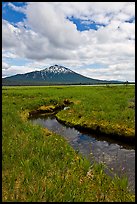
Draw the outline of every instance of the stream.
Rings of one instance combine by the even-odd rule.
[[[128,177],[129,189],[130,187],[131,191],[135,193],[135,146],[128,145],[117,142],[113,140],[111,140],[105,137],[98,136],[75,129],[76,128],[66,126],[58,121],[55,116],[42,117],[40,116],[36,118],[30,118],[33,124],[38,124],[66,138],[66,139],[73,148],[92,162],[93,162],[93,158],[98,162],[104,162],[107,166],[107,167],[111,169],[112,172],[117,174],[119,177],[125,175]],[[110,170],[106,169],[106,173],[110,174]]]

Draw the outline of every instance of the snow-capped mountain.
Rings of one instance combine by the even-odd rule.
[[[55,73],[70,73],[74,72],[69,69],[64,67],[64,66],[55,65],[53,66],[48,67],[50,68],[46,68],[40,72],[43,72],[48,73],[46,72]]]
[[[56,84],[92,84],[103,83],[107,83],[108,81],[99,80],[86,77],[75,72],[63,66],[55,65],[53,66],[51,66],[40,71],[35,71],[23,74],[19,74],[9,77],[2,79],[2,84],[5,85],[39,85]]]

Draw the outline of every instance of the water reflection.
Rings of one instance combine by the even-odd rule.
[[[104,162],[109,168],[113,168],[113,172],[118,174],[119,176],[123,176],[124,173],[128,176],[129,184],[130,188],[134,191],[135,191],[135,152],[134,147],[126,145],[121,143],[117,143],[107,139],[107,141],[103,138],[102,137],[100,141],[99,138],[100,137],[96,137],[87,133],[76,130],[75,128],[67,127],[58,122],[55,117],[48,117],[46,118],[32,118],[31,120],[34,124],[38,124],[43,126],[56,133],[61,135],[66,138],[66,140],[70,143],[72,147],[80,153],[85,156],[92,162],[93,162],[93,156],[94,154],[94,159],[98,162]]]

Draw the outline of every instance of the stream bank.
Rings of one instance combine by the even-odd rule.
[[[92,131],[89,129],[77,126],[75,128],[72,124],[70,125],[66,124],[60,120],[58,120],[58,118],[55,114],[55,109],[50,107],[42,108],[46,110],[47,111],[42,111],[42,114],[37,112],[34,114],[31,113],[31,115],[29,118],[34,124],[38,124],[49,129],[50,130],[64,137],[69,142],[71,146],[81,154],[87,158],[91,161],[91,164],[93,162],[93,158],[98,162],[102,162],[106,164],[110,170],[111,168],[112,170],[112,174],[116,174],[115,173],[119,176],[123,176],[125,174],[127,177],[128,175],[129,185],[133,192],[134,190],[135,192],[135,146],[132,144],[123,142],[120,140],[113,139],[112,137],[106,137],[106,135],[102,135],[101,133],[95,134],[98,132],[96,131]],[[60,109],[60,111],[62,107],[66,109],[66,105],[62,105]],[[106,169],[106,173],[110,174],[110,171]],[[59,111],[59,106],[58,109],[56,113]],[[50,112],[49,109],[53,109]],[[41,107],[39,110],[40,110],[41,113]]]
[[[56,115],[56,119],[61,123],[67,126],[76,128],[77,129],[84,132],[89,133],[96,134],[97,136],[101,135],[103,137],[109,138],[113,140],[134,146],[135,142],[135,136],[131,135],[126,135],[125,132],[119,131],[117,131],[118,128],[114,129],[116,128],[114,127],[110,129],[108,128],[107,124],[104,126],[101,125],[103,124],[93,123],[93,125],[89,124],[82,123],[78,121],[69,121],[69,115],[68,113],[67,118],[62,117],[62,113],[60,116],[60,112],[61,112],[68,109],[70,110],[71,105],[74,105],[74,102],[73,102],[68,99],[64,99],[62,103],[58,104],[44,106],[41,106],[35,110],[29,112],[29,118],[33,117],[37,118],[36,117],[42,116],[45,117],[49,115]]]

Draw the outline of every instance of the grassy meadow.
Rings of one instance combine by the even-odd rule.
[[[127,186],[127,177],[119,178],[116,176],[112,178],[105,174],[103,170],[103,164],[97,164],[96,162],[91,166],[90,162],[74,151],[64,138],[47,130],[37,125],[34,125],[28,120],[29,112],[43,108],[61,106],[65,100],[72,102],[69,109],[63,110],[57,113],[58,119],[68,124],[76,126],[82,126],[105,133],[111,137],[111,134],[123,138],[125,137],[130,138],[135,138],[135,89],[134,85],[122,85],[118,86],[62,86],[40,87],[3,87],[2,90],[2,201],[13,201],[60,202],[113,202],[118,202],[135,201],[135,196],[129,190]]]

